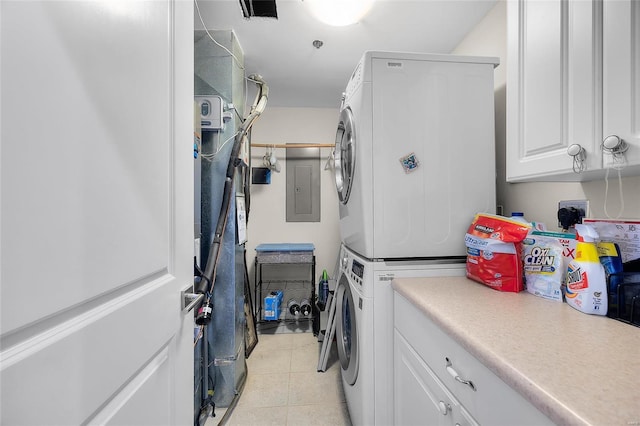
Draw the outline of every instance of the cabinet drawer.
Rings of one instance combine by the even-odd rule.
[[[553,424],[550,420],[519,394],[505,383],[445,333],[416,307],[401,296],[394,292],[394,325],[398,333],[405,338],[445,386],[480,424],[529,425]],[[456,374],[461,381],[455,379]],[[466,384],[460,381],[471,382]]]
[[[394,402],[395,412],[394,425],[459,425],[478,426],[478,424],[460,404],[409,344],[403,336],[396,330],[394,334]]]

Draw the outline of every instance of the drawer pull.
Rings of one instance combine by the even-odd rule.
[[[451,409],[451,406],[443,401],[439,401],[438,406],[439,409],[441,413],[442,414],[446,416]]]
[[[453,367],[451,362],[448,357],[445,358],[446,362],[446,368],[448,373],[457,381],[463,384],[467,385],[474,391],[476,391],[476,388],[472,381],[461,378]]]

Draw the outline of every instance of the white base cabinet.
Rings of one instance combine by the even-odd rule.
[[[442,383],[401,334],[396,329],[394,339],[394,373],[395,387],[394,400],[395,412],[394,425],[436,425],[440,426],[451,425],[474,425],[478,424]]]
[[[394,292],[394,423],[398,425],[428,424],[433,425],[552,425],[553,422],[477,360],[429,319],[417,308],[400,295]]]

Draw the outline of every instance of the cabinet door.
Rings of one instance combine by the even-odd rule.
[[[617,135],[631,145],[625,155],[628,165],[640,165],[640,3],[636,0],[604,1],[603,9],[603,138],[612,135]],[[612,156],[604,154],[604,167],[609,166],[612,162]]]
[[[601,117],[600,25],[601,5],[598,1],[528,0],[508,2],[508,47],[507,114],[507,181],[534,180],[584,180],[585,176],[573,172],[573,158],[567,154],[567,147],[573,144],[579,144],[586,150],[585,171],[600,169],[602,156],[600,151]]]
[[[401,425],[478,425],[444,386],[430,368],[410,346],[404,337],[396,329],[395,333],[394,356],[394,424]]]
[[[551,421],[519,393],[510,387],[446,333],[411,302],[394,292],[394,327],[395,331],[394,360],[395,424],[402,424],[416,418],[427,416],[423,411],[439,407],[440,398],[448,397],[451,405],[451,412],[454,423],[467,424],[507,425],[552,425]],[[474,388],[454,378],[457,376],[463,380],[473,381]],[[437,394],[438,388],[433,382],[443,389],[444,394]],[[447,369],[447,359],[449,359],[451,368]]]

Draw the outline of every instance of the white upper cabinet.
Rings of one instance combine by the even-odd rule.
[[[599,9],[595,2],[587,1],[570,2],[558,0],[509,1],[508,6],[507,136],[507,181],[532,180],[542,180],[546,177],[564,174],[571,178],[575,176],[573,158],[566,153],[569,145],[578,144],[585,150],[586,156],[582,167],[587,170],[599,169],[601,165],[599,150],[601,89],[599,89],[601,78],[599,67]]]
[[[625,154],[627,166],[640,166],[640,2],[634,0],[604,1],[603,13],[603,138],[614,134],[625,141],[628,147]],[[608,153],[604,154],[604,167],[612,165],[614,158]],[[639,167],[635,167],[636,175]]]
[[[584,0],[525,0],[508,2],[507,153],[507,181],[582,181],[602,178],[606,167],[611,164],[611,155],[603,154],[601,143],[607,135],[616,135],[625,140],[630,147],[625,154],[627,166],[640,165],[640,82],[639,5],[633,0],[592,1]],[[638,174],[640,167],[625,167],[624,174]],[[569,152],[580,154],[572,158]]]

